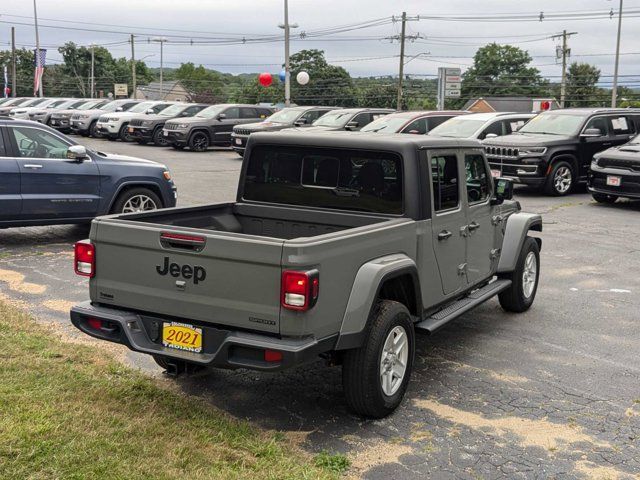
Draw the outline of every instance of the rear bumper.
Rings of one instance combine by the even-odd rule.
[[[229,369],[244,368],[266,371],[279,371],[314,359],[318,354],[332,350],[337,342],[337,335],[320,340],[311,337],[297,338],[279,338],[266,335],[223,329],[199,322],[189,322],[203,330],[203,353],[195,353],[162,346],[162,324],[176,319],[162,318],[155,315],[115,309],[86,301],[73,307],[70,313],[72,323],[81,331],[95,338],[122,344],[134,351],[176,359],[202,365]],[[264,353],[266,349],[282,352],[282,360],[277,362],[268,362],[264,360]],[[91,318],[109,322],[108,327],[98,330],[91,327],[87,320]]]

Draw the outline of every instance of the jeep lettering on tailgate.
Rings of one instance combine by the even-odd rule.
[[[196,284],[205,280],[206,276],[206,271],[204,267],[196,265],[195,267],[187,264],[181,266],[176,263],[170,263],[169,257],[164,257],[164,262],[162,266],[158,265],[156,266],[156,270],[159,275],[164,276],[168,274],[173,277],[177,277],[181,276],[186,279],[193,279],[193,283]]]

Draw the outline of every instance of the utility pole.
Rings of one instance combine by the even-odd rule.
[[[298,28],[298,24],[289,24],[288,7],[288,0],[284,0],[284,23],[277,25],[284,30],[285,54],[285,107],[290,107],[291,86],[290,63],[290,32],[291,28]]]
[[[16,73],[16,59],[15,36],[15,27],[11,27],[11,49],[12,61],[11,59],[12,67],[12,72],[11,93],[12,97],[16,97],[16,86],[17,88],[16,81],[17,76]]]
[[[137,100],[136,72],[135,50],[134,48],[134,36],[132,33],[130,37],[131,47],[132,80],[133,98]]]
[[[613,83],[612,94],[611,107],[614,108],[617,106],[617,96],[618,80],[619,58],[620,50],[621,32],[621,28],[623,9],[623,0],[620,0],[618,20],[617,38],[615,58],[614,74]]]
[[[91,99],[95,98],[95,86],[94,67],[95,65],[94,44],[91,44],[91,63],[90,84],[90,97]]]
[[[36,0],[33,0],[34,10],[35,38],[36,36],[36,64],[38,76],[41,68],[41,60],[39,40],[38,24],[37,17],[37,13]],[[43,96],[42,80],[42,76],[40,76],[38,84],[38,96],[41,97]]]
[[[571,36],[577,34],[577,32],[568,32],[564,29],[562,34],[553,36],[552,39],[558,38],[562,38],[562,44],[561,51],[556,54],[558,58],[561,54],[562,60],[562,71],[561,84],[560,103],[560,107],[565,108],[566,90],[567,60],[571,53],[571,49],[568,48],[567,39]]]
[[[152,40],[155,42],[159,42],[160,44],[160,100],[164,99],[163,90],[163,46],[166,41],[167,43],[167,39],[164,37],[157,37]]]
[[[412,35],[406,35],[406,21],[418,21],[420,16],[407,17],[406,12],[403,12],[400,21],[402,22],[400,35],[397,35],[385,38],[392,41],[398,40],[400,44],[399,76],[397,96],[397,110],[402,110],[403,88],[404,67],[405,61],[404,62],[405,50],[405,42],[408,40],[413,41],[419,38],[422,38],[420,34]]]

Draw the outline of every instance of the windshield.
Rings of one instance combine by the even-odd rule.
[[[159,114],[159,115],[164,116],[171,117],[179,115],[187,106],[182,104],[174,104],[162,110]]]
[[[155,103],[153,102],[143,102],[128,110],[129,112],[134,113],[143,113],[147,110],[155,105]]]
[[[195,117],[202,118],[206,118],[208,119],[216,117],[226,106],[215,105],[206,108],[199,112]]]
[[[30,107],[35,106],[42,103],[48,99],[40,98],[35,98],[37,99],[32,99],[28,101],[21,104],[22,107]]]
[[[304,110],[300,109],[292,108],[286,108],[279,111],[268,117],[267,121],[275,123],[279,123],[288,124],[293,123],[300,115],[304,113]]]
[[[576,133],[583,123],[585,119],[585,115],[573,114],[543,113],[533,118],[516,133],[552,134],[550,135],[571,135]]]
[[[486,120],[474,119],[460,117],[456,117],[448,120],[430,131],[428,135],[458,138],[469,138],[473,136],[477,130],[481,128],[486,122]]]
[[[405,116],[400,116],[386,115],[388,116],[383,116],[377,119],[365,126],[360,130],[363,132],[372,132],[395,133],[399,131],[407,122],[409,119]]]
[[[95,108],[98,105],[102,103],[101,99],[96,101],[90,101],[85,103],[78,107],[76,108],[79,110],[87,110]]]
[[[334,111],[326,114],[321,117],[312,124],[313,126],[336,127],[341,127],[345,126],[352,117],[354,113],[353,111]]]

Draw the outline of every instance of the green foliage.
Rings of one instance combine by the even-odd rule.
[[[16,49],[16,74],[18,87],[16,91],[16,96],[31,96],[33,92],[34,66],[34,55],[32,50],[23,49]],[[8,71],[9,81],[11,81],[11,50],[0,51],[0,65],[8,65]]]
[[[570,65],[567,73],[566,94],[565,106],[570,107],[577,107],[600,106],[605,99],[606,95],[597,85],[599,81],[601,72],[598,68],[587,63],[581,63],[575,62]]]
[[[315,457],[315,465],[326,470],[340,474],[344,473],[349,468],[350,464],[349,460],[345,455],[339,454],[330,454],[325,451],[323,451]]]
[[[175,80],[180,80],[187,91],[191,92],[190,101],[210,103],[220,103],[226,100],[223,89],[224,82],[220,73],[211,70],[207,70],[204,66],[200,65],[197,68],[193,63],[189,62],[181,64],[179,68],[174,71],[172,75]]]

